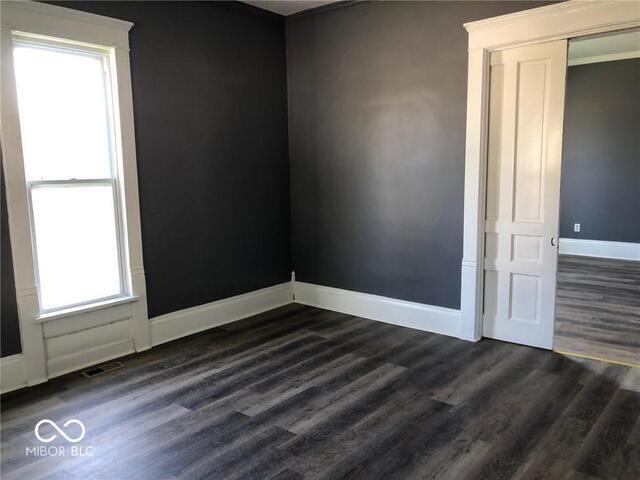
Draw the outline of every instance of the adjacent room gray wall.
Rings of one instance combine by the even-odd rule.
[[[564,131],[561,194],[561,237],[596,240],[640,243],[640,58],[574,66],[568,68]],[[574,223],[581,223],[581,231],[577,233],[573,231]]]
[[[467,68],[467,35],[462,23],[543,5],[539,2],[361,2],[287,18],[287,43],[293,251],[296,280],[452,308],[460,307],[460,269],[463,234],[463,201]]]
[[[146,273],[149,313],[151,317],[289,281],[291,271],[285,37],[283,17],[237,2],[55,2],[60,5],[135,22],[130,34],[132,79],[140,197],[144,262]],[[16,343],[5,346],[5,334],[18,323],[15,313],[5,306],[4,265],[3,261],[3,353],[16,351]],[[2,249],[9,243],[3,228]]]

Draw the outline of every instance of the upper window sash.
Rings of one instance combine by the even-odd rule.
[[[29,95],[21,97],[19,104],[21,132],[23,141],[23,159],[27,180],[44,180],[111,177],[118,178],[118,155],[115,95],[112,79],[113,48],[87,44],[20,32],[12,32],[16,81],[29,89]],[[55,58],[61,65],[50,65],[54,68],[77,69],[79,75],[84,75],[89,80],[86,85],[98,80],[102,83],[101,94],[96,97],[96,91],[82,91],[81,86],[75,86],[79,95],[85,95],[84,111],[75,112],[81,118],[63,117],[67,106],[62,102],[66,86],[64,82],[57,85],[62,93],[61,99],[49,94],[49,88],[45,88],[39,75],[28,75],[23,72],[31,67],[41,71],[40,63],[54,62]],[[78,129],[75,142],[63,142],[65,134],[56,135],[57,119],[70,122],[69,126]],[[42,138],[37,141],[29,137],[35,128],[40,134],[49,130],[49,138]],[[50,104],[49,115],[34,115],[46,102]],[[20,70],[24,78],[17,78]],[[48,81],[56,81],[54,75]],[[44,125],[53,125],[49,129]]]

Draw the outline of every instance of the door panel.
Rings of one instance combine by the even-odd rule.
[[[554,42],[499,51],[491,54],[485,243],[485,269],[483,335],[488,337],[545,348],[552,348],[553,336],[557,247],[551,245],[551,238],[557,238],[558,225],[562,127],[565,83],[567,41]]]

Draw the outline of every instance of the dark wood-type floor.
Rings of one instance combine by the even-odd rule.
[[[169,478],[244,479],[492,479],[640,479],[640,376],[638,369],[563,356],[553,352],[489,340],[473,343],[294,304],[125,358],[125,368],[90,379],[74,374],[2,398],[2,479],[164,479]],[[25,457],[25,448],[34,445],[33,425],[43,417],[61,423],[73,417],[86,424],[86,438],[76,445],[94,445],[93,457]],[[62,437],[48,445],[65,445]]]
[[[576,256],[559,255],[556,300],[556,319],[554,345],[554,349],[640,366],[640,262]]]

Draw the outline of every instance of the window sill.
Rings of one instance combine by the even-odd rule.
[[[125,297],[120,297],[77,307],[74,307],[49,313],[40,314],[34,318],[34,323],[42,323],[57,319],[81,315],[89,312],[113,307],[119,305],[136,302],[141,297],[137,296],[123,296]]]

